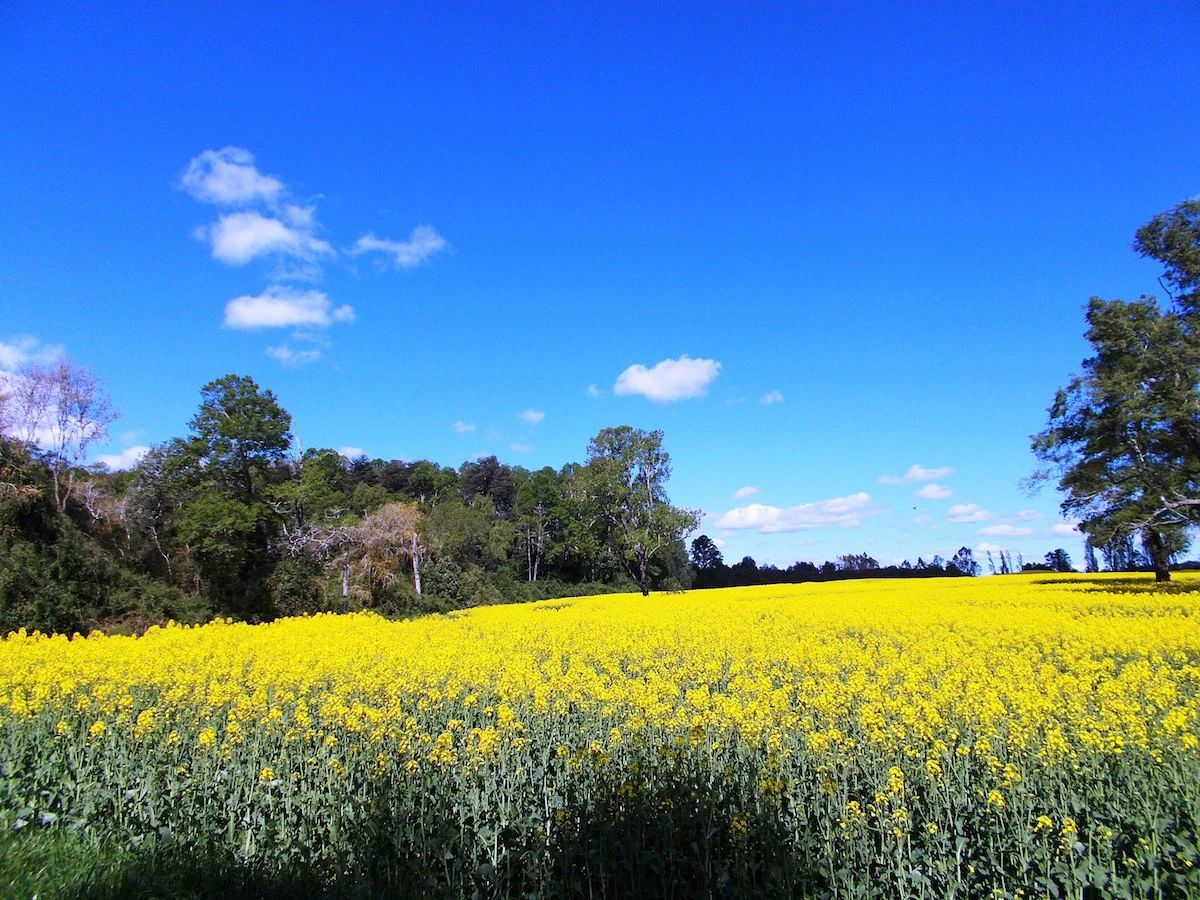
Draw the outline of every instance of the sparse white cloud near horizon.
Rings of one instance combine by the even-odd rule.
[[[974,547],[975,552],[979,553],[996,552],[1006,552],[1010,549],[1006,546],[995,544],[988,542],[982,542]]]
[[[273,285],[260,294],[253,296],[241,296],[229,301],[225,308],[224,327],[241,330],[258,330],[267,328],[290,327],[327,328],[335,322],[354,322],[355,316],[353,308],[348,305],[334,306],[324,292],[317,290],[300,291],[287,286]]]
[[[463,435],[474,433],[477,426],[473,423],[466,422],[460,419],[455,421],[452,425],[452,429],[456,434]]]
[[[1053,525],[1051,530],[1054,535],[1065,536],[1077,536],[1080,534],[1077,523],[1065,522],[1061,522]]]
[[[991,518],[991,513],[977,504],[956,504],[950,507],[946,514],[949,521],[962,524],[983,521]]]
[[[509,445],[510,449],[516,452],[524,454],[527,453],[531,453],[534,449],[532,446],[524,443],[516,442]]]
[[[1022,509],[1015,514],[1014,518],[1019,521],[1031,521],[1038,520],[1043,518],[1043,514],[1035,510],[1029,509]]]
[[[931,482],[918,490],[916,496],[923,499],[936,500],[947,499],[953,495],[953,490],[946,486]]]
[[[858,526],[863,518],[874,513],[870,508],[871,496],[865,492],[859,492],[846,497],[834,498],[783,508],[761,504],[752,504],[730,510],[718,518],[713,527],[732,531],[752,529],[765,534],[813,530],[830,526],[851,527]]]
[[[1009,524],[997,524],[979,529],[979,534],[996,537],[1020,537],[1032,534],[1032,529],[1025,527],[1020,527]]]
[[[889,485],[898,485],[937,480],[948,477],[956,471],[953,467],[927,468],[914,463],[904,475],[900,476],[883,475],[878,480],[878,484]]]
[[[133,468],[151,448],[144,445],[134,445],[114,454],[101,454],[96,457],[96,461],[104,465],[112,471],[123,471]]]
[[[338,449],[339,455],[349,460],[353,460],[367,455],[363,448],[354,446],[343,446]]]
[[[748,485],[740,488],[735,491],[733,495],[734,499],[743,499],[750,496],[756,495],[760,493],[760,489],[756,487]]]
[[[545,412],[531,408],[523,411],[518,414],[517,418],[523,422],[531,426],[535,426],[541,423],[545,418]]]
[[[14,370],[28,364],[46,364],[56,361],[65,354],[64,346],[56,344],[46,344],[31,335],[18,335],[7,341],[0,341],[0,370]]]
[[[372,232],[363,235],[355,243],[351,251],[352,256],[366,253],[379,252],[391,257],[395,265],[400,268],[412,268],[420,265],[445,248],[447,243],[444,237],[434,228],[428,225],[419,225],[412,229],[407,240],[397,241],[379,238]]]
[[[246,204],[258,201],[274,203],[285,190],[280,179],[260,173],[256,167],[253,155],[244,148],[229,146],[219,150],[205,150],[190,161],[180,183],[194,199],[202,202],[228,206]]]
[[[708,386],[717,378],[722,364],[712,359],[690,357],[685,354],[676,359],[666,359],[649,368],[641,364],[631,365],[619,375],[613,387],[614,393],[621,395],[642,395],[656,403],[662,404],[706,395]]]
[[[784,402],[784,396],[780,390],[771,390],[760,398],[760,404],[766,406],[778,404]]]

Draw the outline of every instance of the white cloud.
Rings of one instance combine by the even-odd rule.
[[[979,534],[998,537],[1015,537],[1026,536],[1032,533],[1032,529],[1024,527],[1019,527],[1008,524],[998,524],[979,529]]]
[[[993,552],[1005,552],[1009,549],[1008,547],[987,542],[984,542],[979,544],[974,548],[976,552],[982,553]]]
[[[469,423],[462,420],[457,420],[453,423],[452,428],[455,433],[462,435],[473,433],[476,429],[476,425],[473,423]]]
[[[784,395],[778,390],[772,390],[761,397],[759,403],[765,406],[775,405],[784,402]]]
[[[521,421],[531,426],[535,426],[541,423],[545,417],[545,412],[533,409],[526,409],[517,415]]]
[[[229,301],[225,308],[224,327],[242,330],[297,326],[325,328],[336,322],[351,322],[355,319],[353,308],[347,305],[334,307],[325,293],[317,290],[301,291],[275,284],[256,296],[244,295]]]
[[[718,376],[721,364],[715,360],[702,358],[693,359],[685,354],[678,359],[666,359],[649,368],[641,364],[631,365],[618,376],[613,389],[616,394],[623,395],[640,394],[657,403],[666,403],[706,395],[708,385]]]
[[[958,523],[970,523],[983,521],[991,517],[991,513],[977,504],[955,504],[949,508],[947,516],[950,521]]]
[[[871,496],[864,492],[858,492],[847,497],[835,498],[783,508],[759,504],[752,504],[730,510],[722,515],[714,524],[715,528],[734,530],[752,529],[764,533],[778,533],[810,530],[835,525],[845,527],[853,527],[859,525],[863,517],[873,514],[870,508]]]
[[[515,452],[522,453],[529,453],[535,449],[530,445],[522,443],[512,443],[508,446]]]
[[[286,367],[291,368],[296,368],[313,363],[321,358],[321,351],[316,349],[299,350],[293,349],[285,345],[268,346],[265,351],[266,355],[276,360]]]
[[[333,251],[329,243],[316,237],[313,231],[312,209],[288,206],[291,221],[287,222],[252,210],[233,212],[222,215],[214,225],[200,231],[200,235],[210,240],[212,257],[230,265],[243,265],[260,256],[273,255],[289,257],[309,262],[332,255]]]
[[[1014,518],[1020,521],[1030,521],[1042,519],[1043,517],[1042,513],[1029,509],[1019,510],[1015,515]]]
[[[393,257],[396,266],[403,268],[416,267],[446,247],[446,240],[436,229],[427,225],[419,225],[413,229],[406,241],[395,241],[378,238],[371,232],[358,239],[351,251],[354,256],[370,252],[381,252]]]
[[[1075,536],[1079,534],[1078,524],[1070,522],[1062,522],[1054,524],[1051,530],[1053,534],[1061,536]]]
[[[60,358],[65,352],[61,345],[48,345],[31,336],[23,335],[15,337],[8,342],[0,341],[0,370],[15,370],[26,364],[45,364],[53,362]]]
[[[918,490],[916,495],[922,499],[937,500],[946,499],[953,495],[953,489],[936,483],[929,483]]]
[[[261,174],[254,165],[254,157],[248,150],[232,146],[221,149],[204,151],[190,161],[181,180],[182,186],[198,201],[222,205],[238,205],[261,201],[272,203],[283,193],[284,187],[281,181],[271,176]]]
[[[932,481],[950,476],[956,471],[952,467],[927,468],[915,463],[903,476],[894,476],[886,475],[879,478],[877,483],[888,485],[908,484],[917,482]]]
[[[353,460],[367,455],[363,448],[354,446],[343,446],[338,449],[339,455],[349,460]]]
[[[589,384],[586,390],[587,395],[591,398],[595,399],[600,397],[603,395],[603,391],[594,384]]]
[[[149,452],[150,447],[143,445],[136,445],[127,448],[118,453],[98,455],[96,459],[98,463],[103,464],[113,471],[120,471],[133,468],[144,455]]]
[[[760,493],[760,489],[753,486],[745,486],[736,490],[733,495],[735,499],[741,499],[758,494]]]

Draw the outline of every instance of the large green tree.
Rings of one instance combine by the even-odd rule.
[[[602,429],[590,442],[584,481],[589,494],[611,526],[611,534],[618,552],[644,595],[648,594],[651,586],[652,565],[657,559],[661,564],[677,544],[698,527],[700,517],[696,511],[675,507],[670,504],[664,488],[671,472],[669,453],[662,447],[662,431],[645,431],[626,426]]]

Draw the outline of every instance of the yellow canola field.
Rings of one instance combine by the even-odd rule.
[[[861,581],[555,600],[394,622],[366,613],[238,624],[154,628],[141,637],[9,635],[0,646],[0,750],[7,767],[4,806],[21,821],[72,822],[87,828],[219,837],[247,855],[330,853],[342,838],[330,820],[357,816],[385,790],[409,798],[398,816],[422,816],[421,797],[453,798],[464,854],[497,804],[512,806],[509,818],[550,847],[603,800],[622,817],[650,795],[666,817],[676,805],[708,810],[728,838],[783,822],[782,846],[808,859],[825,883],[851,885],[859,870],[876,883],[927,878],[930,890],[1047,877],[1071,883],[1135,884],[1154,867],[1187,875],[1197,863],[1195,813],[1200,797],[1200,593],[1155,593],[1143,578],[1042,576]],[[680,779],[707,784],[704,798],[680,799]],[[914,847],[942,862],[921,864]]]

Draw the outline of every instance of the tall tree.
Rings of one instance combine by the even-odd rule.
[[[651,585],[651,562],[689,534],[699,525],[699,514],[694,511],[670,506],[664,487],[671,473],[669,454],[662,448],[662,431],[647,432],[627,426],[602,429],[589,443],[586,482],[599,500],[611,524],[617,550],[644,595],[648,595]]]
[[[1080,529],[1093,541],[1104,546],[1121,533],[1142,534],[1158,581],[1170,580],[1166,550],[1200,513],[1200,337],[1178,315],[1162,313],[1151,297],[1132,302],[1092,299],[1087,309],[1088,333],[1093,355],[1083,362],[1083,372],[1057,393],[1049,412],[1049,426],[1033,438],[1033,450],[1045,467],[1034,479],[1058,478],[1063,513],[1081,519]]]
[[[1182,202],[1170,210],[1159,214],[1137,231],[1133,248],[1142,256],[1152,258],[1162,263],[1165,269],[1160,281],[1174,302],[1190,317],[1200,315],[1200,200],[1193,199]]]
[[[973,552],[970,548],[963,546],[957,552],[950,562],[954,566],[965,576],[978,576],[980,569],[979,565],[975,559]]]

